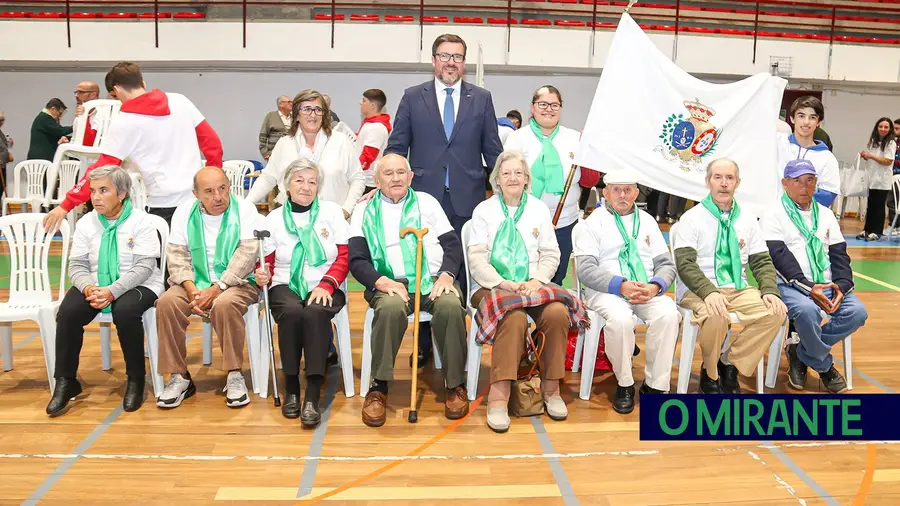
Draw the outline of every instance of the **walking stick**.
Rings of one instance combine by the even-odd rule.
[[[558,205],[554,214],[552,221],[553,226],[556,226],[563,210],[566,199],[571,187],[573,183],[574,178],[577,166],[574,164],[572,164],[564,187],[564,191],[561,197]]]
[[[414,299],[414,321],[413,326],[414,330],[413,351],[412,356],[413,360],[411,389],[410,410],[408,418],[409,423],[417,423],[417,409],[416,405],[417,397],[418,351],[419,325],[420,299],[420,281],[422,274],[423,238],[428,232],[428,228],[418,229],[410,227],[405,227],[400,232],[401,239],[410,234],[414,234],[417,240],[416,259],[416,271]]]
[[[264,315],[270,354],[271,372],[273,386],[274,400],[275,407],[279,407],[281,404],[277,382],[277,378],[272,330],[272,325],[269,301],[269,297],[268,284],[263,286],[264,300]],[[270,236],[270,232],[266,230],[254,230],[254,237],[258,239],[259,243],[259,253],[260,267],[265,269],[265,261],[263,245],[264,239]]]

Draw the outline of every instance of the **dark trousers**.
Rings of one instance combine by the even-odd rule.
[[[143,313],[155,304],[157,297],[153,290],[140,286],[127,292],[118,299],[112,302],[112,316],[126,365],[126,374],[131,378],[143,378],[145,374],[144,353],[144,332],[142,318]],[[73,287],[67,293],[60,306],[57,317],[55,378],[75,378],[78,370],[80,354],[83,345],[84,327],[90,323],[101,310],[92,308],[79,290]]]
[[[570,225],[560,228],[555,231],[560,253],[560,262],[556,273],[551,281],[556,284],[562,286],[564,280],[566,276],[573,247],[572,238],[572,232],[577,221]]]
[[[884,234],[884,228],[886,207],[886,202],[889,190],[883,190],[869,189],[869,193],[867,201],[867,206],[865,224],[864,230],[866,234],[874,233],[880,236]]]
[[[324,306],[320,304],[308,304],[286,285],[277,285],[269,290],[272,315],[278,325],[278,341],[283,371],[287,375],[299,375],[299,364],[305,351],[305,368],[306,376],[325,375],[329,346],[333,338],[331,320],[346,304],[346,295],[340,290],[335,290],[331,306]]]

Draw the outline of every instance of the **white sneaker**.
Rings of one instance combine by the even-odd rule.
[[[233,371],[228,374],[226,385],[222,391],[225,392],[226,404],[231,408],[241,407],[249,404],[250,400],[244,378],[241,373],[237,371]]]
[[[511,422],[508,413],[508,409],[504,408],[489,408],[487,416],[487,424],[494,432],[503,433],[508,431]]]
[[[157,400],[157,406],[161,408],[169,409],[177,407],[181,404],[183,400],[194,395],[196,391],[195,385],[192,381],[177,373],[173,373],[160,396]]]
[[[568,414],[567,406],[559,394],[554,394],[553,396],[544,399],[545,408],[546,412],[550,418],[556,421],[562,421],[566,419]]]

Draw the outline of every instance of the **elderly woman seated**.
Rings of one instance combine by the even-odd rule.
[[[473,213],[467,248],[471,277],[481,287],[472,294],[472,305],[477,307],[496,290],[499,296],[532,296],[545,287],[560,289],[549,282],[558,268],[560,254],[549,210],[541,201],[527,194],[532,175],[524,158],[519,152],[505,152],[498,158],[490,179],[495,195],[477,206]],[[512,381],[517,380],[519,364],[525,350],[525,336],[528,329],[527,315],[535,321],[537,332],[543,333],[545,340],[539,363],[544,404],[548,415],[555,420],[564,420],[567,416],[567,408],[559,393],[559,381],[565,375],[565,354],[569,325],[569,310],[562,302],[552,300],[545,304],[513,309],[502,314],[493,337],[493,344],[487,424],[495,432],[505,432],[509,427],[508,405]]]
[[[55,390],[45,412],[53,418],[67,412],[68,403],[83,391],[76,377],[85,328],[100,312],[111,313],[126,364],[127,383],[123,404],[124,411],[136,411],[143,404],[145,380],[143,313],[152,306],[163,291],[163,278],[157,263],[160,256],[160,243],[157,231],[148,214],[133,206],[129,196],[131,180],[128,174],[119,166],[103,166],[88,173],[93,211],[82,217],[76,224],[69,260],[71,286],[59,308],[55,346]]]
[[[286,376],[283,416],[290,419],[300,418],[304,427],[316,427],[321,419],[318,406],[332,334],[331,319],[345,306],[346,296],[339,288],[347,276],[349,227],[339,204],[318,199],[322,172],[315,163],[304,158],[292,162],[284,172],[283,185],[287,191],[287,201],[282,208],[267,215],[264,226],[271,234],[264,244],[267,265],[256,270],[256,282],[262,287],[271,281],[270,300],[272,314],[278,325],[278,338],[283,370]],[[305,354],[306,391],[302,407],[299,398],[299,365]]]

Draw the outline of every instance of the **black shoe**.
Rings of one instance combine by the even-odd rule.
[[[641,395],[646,394],[665,394],[666,392],[664,391],[655,389],[650,387],[644,382],[641,386],[639,390],[639,391]]]
[[[635,344],[633,352],[633,356],[635,356],[639,355],[641,350],[639,346],[636,344]]]
[[[847,384],[845,378],[832,366],[828,371],[819,373],[819,376],[825,387],[828,391],[835,394],[843,392],[847,389]]]
[[[311,428],[318,426],[321,420],[321,416],[316,405],[312,402],[305,402],[301,414],[301,422],[304,427]]]
[[[632,412],[634,408],[635,389],[633,385],[627,387],[617,386],[615,397],[613,401],[613,407],[615,411],[621,414],[627,414]]]
[[[798,344],[789,344],[786,348],[786,354],[789,361],[788,382],[791,387],[798,390],[803,390],[807,381],[808,369],[807,365],[802,362],[798,355]]]
[[[701,368],[700,383],[699,388],[701,393],[706,394],[722,394],[723,392],[719,379],[714,380],[709,377],[704,366],[702,364]]]
[[[128,377],[126,385],[126,389],[123,401],[123,409],[127,412],[133,412],[139,409],[142,405],[144,401],[145,380],[143,376],[138,378],[134,378]]]
[[[339,359],[338,355],[336,351],[329,351],[326,364],[329,367],[333,366],[337,364]]]
[[[717,367],[719,374],[719,379],[723,393],[730,394],[740,394],[741,392],[740,386],[738,380],[738,369],[733,365],[727,365],[719,361]]]
[[[77,396],[82,393],[82,387],[77,379],[73,378],[57,378],[53,395],[46,408],[46,413],[51,417],[55,417],[64,414],[67,410],[68,403]]]
[[[295,419],[300,417],[300,400],[298,394],[286,394],[281,408],[283,416],[289,419]]]

